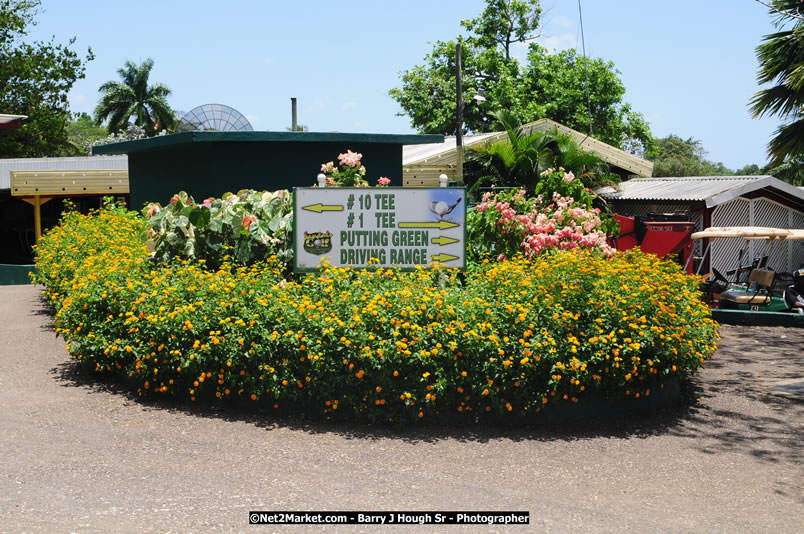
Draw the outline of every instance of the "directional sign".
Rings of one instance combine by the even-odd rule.
[[[466,221],[466,192],[464,188],[294,188],[294,269],[298,271],[314,271],[324,259],[337,266],[364,267],[370,264],[386,267],[409,269],[438,263],[463,269],[465,265]]]
[[[401,222],[397,225],[401,228],[436,228],[442,230],[459,226],[457,223],[441,220],[442,221],[414,222]]]
[[[434,254],[432,257],[433,261],[444,262],[448,262],[456,260],[460,259],[459,258],[458,256],[454,256],[449,254]]]
[[[446,245],[458,242],[459,240],[448,237],[442,236],[438,236],[440,237],[436,237],[432,238],[431,243],[441,245]]]
[[[306,206],[302,206],[302,209],[305,210],[320,213],[324,211],[343,211],[344,209],[343,205],[324,205],[319,203],[315,204]]]

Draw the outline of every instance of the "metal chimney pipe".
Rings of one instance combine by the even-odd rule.
[[[298,127],[297,118],[297,100],[295,97],[291,97],[292,107],[292,128],[291,128],[293,132],[297,131]]]

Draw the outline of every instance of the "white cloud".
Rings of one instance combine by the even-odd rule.
[[[511,45],[511,55],[522,63],[526,62],[528,51],[528,43],[516,42]]]
[[[536,39],[538,43],[549,51],[552,52],[573,48],[577,48],[578,42],[576,35],[568,33],[556,35],[543,35]]]
[[[351,101],[344,103],[342,106],[342,110],[347,111],[352,111],[357,109],[360,107],[360,103],[356,101]]]
[[[553,17],[549,21],[551,25],[554,25],[560,28],[569,28],[574,25],[574,21],[566,16],[561,15]]]
[[[306,100],[300,102],[303,112],[315,112],[324,111],[327,107],[329,103],[329,99],[325,97],[315,97],[308,101]]]
[[[352,123],[352,128],[356,130],[361,130],[361,131],[366,129],[368,125],[368,122],[364,120],[354,120]]]
[[[73,112],[86,112],[92,115],[94,106],[87,95],[79,92],[70,92],[69,97],[70,110]]]

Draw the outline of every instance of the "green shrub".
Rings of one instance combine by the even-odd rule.
[[[124,268],[126,261],[144,258],[146,251],[145,243],[141,237],[146,224],[142,217],[118,204],[107,202],[103,208],[85,215],[68,208],[63,214],[59,225],[47,232],[35,247],[36,274],[32,276],[32,283],[45,285],[49,300],[57,309],[61,307],[61,302],[75,290],[76,283],[94,275],[94,270],[100,257],[109,257],[117,268]]]
[[[274,254],[286,266],[292,261],[292,196],[288,191],[262,192],[251,190],[242,190],[236,194],[226,193],[220,199],[210,198],[198,205],[185,191],[174,195],[168,205],[150,204],[142,211],[148,217],[149,250],[153,251],[155,259],[160,262],[167,262],[174,258],[204,259],[212,269],[221,266],[226,255],[232,255],[237,262],[246,265],[263,261]]]

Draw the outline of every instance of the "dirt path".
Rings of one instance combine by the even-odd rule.
[[[181,404],[140,402],[114,384],[77,372],[33,286],[0,286],[0,517],[0,532],[527,532],[804,532],[803,401],[771,393],[769,387],[803,378],[804,329],[723,327],[721,349],[694,383],[695,399],[687,406],[652,417],[587,422],[535,428],[419,427],[406,431],[219,410]],[[312,510],[528,510],[531,525],[502,527],[428,526],[249,526],[249,510],[303,511]]]

